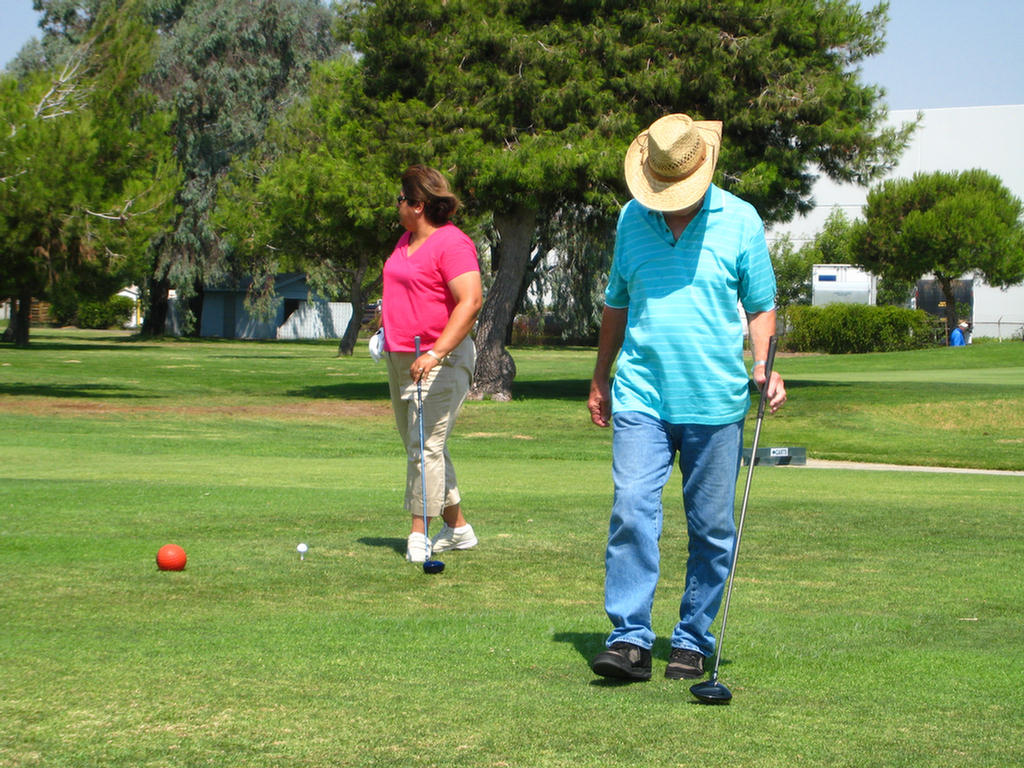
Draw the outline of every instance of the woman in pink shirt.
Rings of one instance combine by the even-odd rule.
[[[474,547],[478,540],[463,514],[460,495],[446,442],[470,387],[475,364],[475,345],[469,335],[482,304],[482,289],[475,243],[450,221],[460,203],[439,171],[415,164],[403,173],[401,193],[397,198],[399,219],[405,230],[384,267],[382,311],[390,392],[397,426],[407,451],[405,507],[412,518],[405,559],[422,564],[432,553]],[[431,520],[440,516],[445,524],[432,541],[424,524],[420,475],[419,434],[417,420],[417,381],[422,390],[427,517]],[[420,337],[420,356],[416,356],[414,339]]]

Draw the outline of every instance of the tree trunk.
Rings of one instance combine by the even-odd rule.
[[[352,306],[352,315],[345,331],[339,342],[338,351],[338,356],[347,356],[353,354],[361,327],[366,296],[378,290],[382,284],[383,276],[379,275],[376,280],[364,286],[363,281],[370,267],[370,257],[365,253],[360,253],[358,266],[354,269],[341,270],[341,272],[351,275],[349,285],[349,299]]]
[[[507,401],[511,399],[511,388],[516,372],[515,363],[505,347],[505,341],[514,318],[515,308],[529,261],[532,241],[536,225],[537,209],[513,204],[508,211],[494,214],[494,223],[500,239],[495,247],[497,254],[497,273],[481,310],[476,338],[477,359],[473,386],[469,396],[473,399],[482,399],[488,395],[494,400]]]
[[[155,337],[164,335],[169,308],[169,296],[170,286],[167,278],[150,282],[148,301],[148,307],[144,317],[141,332],[142,336]]]
[[[8,333],[16,348],[27,348],[29,344],[29,333],[31,317],[32,293],[30,288],[22,286],[19,290],[16,307],[12,307]]]
[[[349,298],[352,308],[352,314],[346,329],[339,342],[338,351],[338,356],[349,356],[353,354],[358,338],[358,334],[361,327],[364,302],[364,293],[362,285],[362,273],[353,277]]]
[[[956,303],[953,286],[953,279],[940,274],[936,274],[936,279],[938,280],[944,296],[946,305],[945,310],[946,326],[946,342],[949,343],[949,337],[953,330],[957,325],[958,320],[957,318]]]
[[[188,308],[192,324],[187,336],[198,339],[201,335],[202,327],[201,323],[205,290],[202,281],[198,280],[193,283],[194,294],[188,299]]]

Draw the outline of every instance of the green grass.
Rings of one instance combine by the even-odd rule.
[[[430,577],[404,562],[403,456],[389,412],[383,370],[364,355],[338,360],[332,343],[137,342],[115,333],[33,331],[33,349],[0,351],[0,766],[694,766],[1004,767],[1023,763],[1024,596],[1019,576],[1024,479],[1012,476],[764,467],[756,473],[721,675],[736,697],[727,709],[697,705],[684,684],[660,677],[668,651],[663,639],[655,648],[655,677],[645,684],[615,685],[594,679],[587,664],[609,630],[602,608],[603,548],[610,497],[610,433],[591,426],[584,406],[593,350],[514,350],[519,371],[513,403],[467,403],[451,443],[468,512],[482,540],[478,550],[445,554],[446,573]],[[812,457],[1024,469],[1024,345],[1006,343],[895,355],[781,358],[791,401],[764,426],[763,444],[806,446]],[[677,476],[667,488],[663,572],[655,607],[655,629],[668,634],[682,589],[684,541]],[[184,573],[159,573],[153,561],[159,545],[174,541],[189,551]],[[301,540],[311,547],[303,562],[294,549]]]

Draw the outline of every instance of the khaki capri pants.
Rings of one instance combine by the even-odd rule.
[[[474,341],[467,336],[441,363],[434,366],[421,383],[423,403],[425,473],[428,517],[438,517],[445,508],[461,503],[455,472],[447,446],[447,440],[454,427],[457,415],[471,386],[476,357]],[[388,352],[386,356],[391,400],[397,427],[407,453],[406,487],[404,507],[412,515],[421,515],[423,510],[420,475],[419,435],[416,383],[409,377],[409,369],[416,357],[413,353]]]

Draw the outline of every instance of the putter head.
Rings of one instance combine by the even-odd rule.
[[[426,560],[423,564],[423,572],[429,574],[437,574],[442,572],[445,566],[443,562],[438,560]]]
[[[691,693],[699,700],[703,703],[710,704],[728,704],[732,697],[732,695],[728,688],[713,678],[693,685],[690,688]]]

